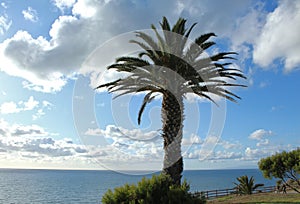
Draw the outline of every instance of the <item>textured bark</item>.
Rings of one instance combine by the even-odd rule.
[[[183,160],[181,150],[181,145],[183,129],[183,99],[182,95],[176,96],[167,90],[163,96],[162,107],[162,113],[163,131],[162,136],[164,140],[164,157],[163,172],[171,177],[175,185],[181,185],[181,180],[183,169]]]

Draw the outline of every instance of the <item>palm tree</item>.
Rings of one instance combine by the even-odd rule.
[[[214,99],[210,96],[216,95],[227,99],[234,102],[241,98],[232,92],[227,88],[237,86],[245,87],[235,82],[236,78],[246,78],[240,70],[230,67],[231,63],[223,62],[227,59],[234,59],[235,52],[223,52],[209,56],[204,55],[204,51],[216,43],[207,40],[211,37],[216,36],[214,33],[209,33],[199,36],[193,41],[188,40],[189,36],[196,23],[192,25],[188,30],[186,27],[186,20],[180,17],[171,29],[171,27],[165,16],[160,24],[162,30],[157,30],[154,25],[151,26],[156,39],[147,33],[139,31],[135,33],[138,40],[129,41],[136,44],[144,50],[140,52],[137,57],[125,56],[116,59],[115,63],[110,65],[107,69],[114,69],[119,72],[124,72],[128,74],[127,76],[112,82],[100,85],[96,89],[107,87],[109,92],[118,92],[119,96],[126,94],[135,93],[146,92],[138,116],[138,124],[140,124],[142,114],[147,104],[151,102],[158,94],[162,94],[162,107],[161,111],[162,123],[162,135],[164,142],[164,154],[163,173],[169,175],[173,180],[174,184],[180,185],[183,169],[183,160],[181,150],[181,145],[183,129],[184,111],[184,105],[183,100],[186,94],[192,93],[200,97],[203,97],[215,103]]]
[[[250,180],[247,175],[239,177],[236,179],[240,182],[238,183],[233,183],[236,185],[237,191],[240,194],[252,194],[254,190],[255,190],[259,187],[264,186],[264,184],[254,184],[254,179],[252,175],[250,178]]]

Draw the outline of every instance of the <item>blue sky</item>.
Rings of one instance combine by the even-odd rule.
[[[117,77],[115,72],[105,72],[105,67],[117,57],[133,51],[128,42],[134,31],[150,28],[150,24],[158,25],[164,15],[173,23],[180,17],[188,18],[188,25],[198,22],[192,34],[192,38],[207,32],[215,32],[217,45],[210,52],[232,50],[239,53],[234,65],[245,73],[249,79],[240,81],[249,87],[232,90],[243,98],[237,104],[219,99],[219,108],[204,100],[189,96],[186,101],[186,117],[184,129],[183,150],[186,169],[247,168],[256,168],[259,159],[284,150],[291,150],[299,147],[300,118],[299,97],[297,89],[300,85],[300,39],[297,34],[300,29],[300,1],[270,1],[232,0],[226,1],[208,0],[144,1],[126,0],[122,1],[110,0],[103,1],[91,0],[11,1],[2,0],[0,8],[0,167],[37,168],[130,169],[160,169],[162,164],[162,141],[160,137],[160,99],[154,101],[145,111],[141,126],[136,125],[138,108],[142,101],[141,95],[122,97],[112,101],[112,96],[103,91],[96,92],[91,88]]]

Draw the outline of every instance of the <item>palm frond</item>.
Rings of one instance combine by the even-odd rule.
[[[143,50],[135,57],[124,56],[116,59],[116,62],[107,67],[107,69],[114,69],[119,72],[128,72],[129,76],[99,86],[95,89],[106,87],[109,92],[118,93],[117,97],[127,94],[145,91],[149,93],[144,98],[138,117],[138,123],[140,123],[142,114],[146,106],[152,99],[152,93],[157,92],[164,93],[169,90],[176,90],[182,97],[186,93],[193,93],[210,101],[216,104],[212,96],[215,95],[225,98],[236,103],[240,97],[229,89],[232,87],[247,87],[244,85],[232,82],[240,78],[247,79],[241,70],[231,67],[232,63],[227,60],[235,60],[234,55],[238,54],[235,52],[222,52],[206,57],[202,55],[204,51],[212,47],[216,43],[208,39],[217,36],[213,32],[204,34],[198,37],[191,43],[186,43],[196,23],[192,24],[189,28],[186,28],[186,19],[179,18],[175,24],[171,27],[165,16],[160,23],[161,32],[153,25],[151,26],[154,36],[140,31],[136,32],[137,39],[130,40],[130,43],[135,43]]]
[[[211,37],[216,37],[216,34],[211,32],[212,33],[207,33],[202,35],[199,37],[195,39],[195,43],[199,45],[200,46]]]
[[[156,96],[152,96],[151,98],[151,95],[155,92],[153,91],[152,91],[147,94],[145,96],[143,100],[143,102],[139,111],[138,116],[138,125],[140,125],[141,119],[141,117],[147,104],[151,102],[155,97]]]
[[[185,36],[183,37],[188,38],[190,34],[193,29],[197,24],[198,23],[194,23],[188,30],[185,35]]]
[[[154,31],[156,36],[158,40],[158,45],[162,54],[167,54],[168,52],[166,45],[167,45],[162,37],[158,32],[155,26],[152,24],[151,27],[153,31]]]
[[[191,44],[188,48],[184,57],[184,59],[188,60],[189,63],[193,62],[193,61],[203,53],[203,51],[207,49],[213,45],[213,42],[207,42],[207,44],[204,43],[211,37],[213,36],[217,36],[213,33],[206,33],[195,39],[194,43]]]
[[[150,64],[149,62],[143,59],[137,57],[133,57],[123,56],[124,57],[120,57],[116,59],[117,64],[119,62],[130,63],[135,65],[136,66],[145,66]]]
[[[160,23],[162,29],[168,31],[170,31],[170,25],[166,17],[164,15],[162,23]]]
[[[185,31],[185,26],[186,20],[182,18],[179,18],[174,26],[173,25],[172,32],[176,33],[180,35],[184,35]]]
[[[140,38],[150,46],[151,50],[156,51],[154,50],[159,50],[159,45],[154,41],[152,37],[147,34],[143,32],[138,32],[140,31],[136,32],[136,36],[139,38]]]
[[[93,89],[98,89],[106,87],[114,86],[118,85],[116,84],[122,80],[123,79],[119,79],[115,80],[115,81],[100,85]]]
[[[218,61],[224,59],[231,59],[236,60],[236,58],[234,58],[227,55],[236,55],[239,53],[233,52],[222,52],[220,53],[219,53],[210,57],[211,61]]]
[[[206,50],[212,46],[216,44],[215,42],[212,41],[208,42],[202,43],[200,47],[204,50]]]

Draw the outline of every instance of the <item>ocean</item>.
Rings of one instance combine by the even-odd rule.
[[[61,203],[65,204],[90,203],[101,203],[101,197],[108,189],[112,189],[127,183],[137,183],[143,176],[150,177],[152,175],[140,175],[138,176],[123,174],[111,171],[81,170],[45,170],[11,169],[0,169],[0,204],[57,204]],[[244,169],[242,170],[190,170],[184,171],[183,178],[189,182],[191,187],[191,191],[200,191],[220,189],[233,188],[237,177],[244,175],[253,176],[256,183],[263,183],[267,186],[271,185],[275,185],[275,180],[266,180],[258,169]]]

